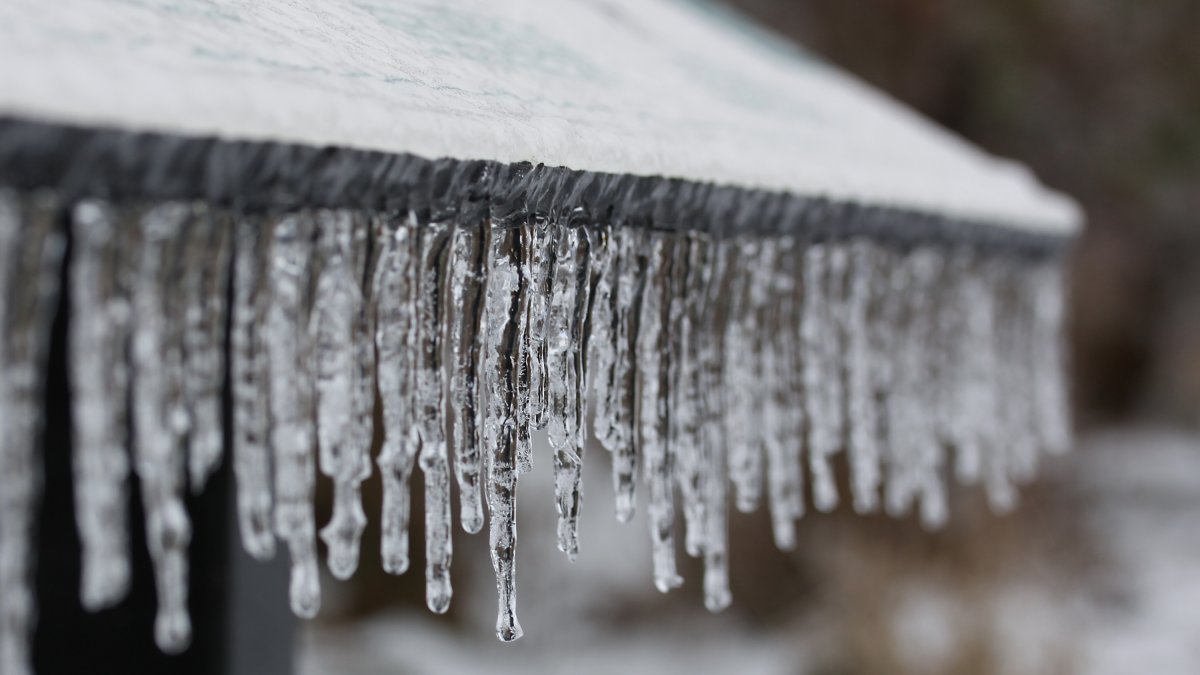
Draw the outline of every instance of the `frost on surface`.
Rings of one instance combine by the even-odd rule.
[[[65,212],[72,238],[68,335],[77,517],[82,545],[82,602],[93,611],[120,601],[129,585],[129,471],[139,477],[160,605],[155,638],[168,651],[188,644],[186,488],[199,490],[223,459],[222,434],[228,424],[242,545],[257,559],[273,556],[278,539],[291,559],[291,609],[308,618],[320,608],[319,543],[335,578],[355,574],[363,530],[377,519],[384,570],[399,575],[410,569],[411,482],[417,467],[423,480],[426,602],[437,613],[450,606],[452,531],[487,532],[498,593],[497,636],[509,642],[523,633],[516,612],[516,499],[519,476],[537,461],[552,464],[555,492],[534,501],[557,511],[557,545],[572,559],[587,552],[580,542],[581,479],[589,436],[610,453],[616,519],[626,521],[642,508],[652,540],[652,581],[663,593],[681,585],[680,552],[702,559],[704,604],[715,612],[730,604],[728,513],[766,507],[779,548],[795,546],[795,524],[810,505],[825,512],[843,503],[859,512],[914,513],[931,529],[946,521],[948,478],[981,483],[995,509],[1010,508],[1044,452],[1061,452],[1071,444],[1059,333],[1064,304],[1060,266],[1053,256],[1005,254],[982,247],[789,233],[661,229],[608,221],[578,208],[505,219],[483,210],[435,219],[428,211],[304,210],[256,215],[192,202],[125,206],[92,199],[62,206],[4,191],[0,196],[0,303],[4,474],[0,479],[0,669],[25,673],[31,620],[30,545],[40,477],[36,453],[46,341],[63,251],[57,217]],[[375,462],[384,491],[379,518],[368,517],[360,494]],[[312,504],[318,479],[333,485],[333,516],[319,524]],[[551,455],[533,457],[533,434],[544,428]],[[233,402],[227,414],[220,407],[225,385]]]

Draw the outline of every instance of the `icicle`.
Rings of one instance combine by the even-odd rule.
[[[585,444],[589,434],[587,423],[590,409],[594,410],[594,388],[592,372],[596,350],[594,343],[597,338],[608,343],[604,350],[611,354],[611,335],[612,327],[611,288],[612,230],[609,225],[581,231],[586,238],[585,270],[581,270],[581,287],[587,291],[585,296],[582,291],[579,298],[580,329],[579,344],[580,374],[578,379],[576,396],[579,406],[578,442],[581,447]],[[608,364],[602,364],[602,368],[607,372]],[[604,325],[597,326],[597,321]]]
[[[839,450],[838,426],[835,419],[837,406],[835,382],[839,380],[829,356],[830,352],[837,349],[837,333],[830,316],[829,303],[830,245],[816,242],[807,249],[804,264],[804,308],[801,329],[802,333],[804,385],[808,426],[808,445],[814,504],[820,511],[831,511],[839,501],[830,458]]]
[[[314,425],[315,401],[312,346],[309,337],[312,222],[311,214],[285,216],[274,223],[268,270],[271,298],[266,316],[264,341],[267,346],[270,416],[270,443],[274,453],[275,533],[287,544],[291,560],[290,602],[293,613],[303,618],[313,618],[321,605],[316,555],[315,520],[312,501],[315,479],[314,454],[316,441]]]
[[[582,336],[588,341],[586,347],[588,382],[592,388],[584,390],[583,402],[591,408],[594,417],[593,434],[599,442],[602,428],[600,421],[608,416],[608,397],[612,389],[612,371],[617,359],[615,311],[618,254],[616,236],[611,225],[589,231],[590,247],[590,267],[592,271],[592,289],[588,303],[588,322]]]
[[[793,277],[797,262],[792,238],[784,238],[779,241],[762,241],[757,259],[749,265],[750,282],[748,304],[753,310],[743,330],[748,341],[737,349],[748,350],[744,356],[752,366],[740,372],[735,389],[742,389],[749,408],[740,413],[748,418],[753,464],[750,469],[756,500],[761,490],[763,452],[766,460],[767,489],[774,539],[780,549],[789,550],[795,546],[795,520],[804,514],[801,456],[805,418],[804,400],[798,395],[803,391],[802,371],[797,360],[801,351],[796,327],[800,322],[797,306],[800,301]]]
[[[70,213],[74,239],[68,343],[75,436],[76,506],[83,552],[82,602],[92,610],[120,601],[129,585],[126,444],[133,444],[159,598],[155,640],[168,652],[182,649],[191,637],[186,608],[189,521],[182,502],[186,479],[198,491],[221,461],[221,379],[230,358],[233,448],[241,537],[257,559],[273,555],[276,536],[286,543],[292,563],[290,599],[294,613],[311,618],[321,605],[313,498],[316,466],[334,483],[333,516],[321,531],[334,577],[354,574],[364,525],[360,486],[370,474],[376,388],[381,402],[382,564],[389,574],[409,569],[410,477],[419,462],[425,483],[426,602],[433,612],[446,612],[451,600],[452,521],[448,425],[451,421],[463,530],[480,531],[488,504],[489,541],[498,590],[497,636],[508,642],[522,636],[515,608],[516,486],[533,461],[531,431],[546,427],[554,455],[558,547],[576,558],[589,391],[595,436],[611,453],[617,518],[627,522],[634,512],[637,474],[645,483],[655,585],[663,593],[680,585],[675,548],[675,487],[679,487],[686,553],[703,559],[705,606],[718,612],[729,604],[728,508],[750,511],[766,498],[778,547],[795,546],[795,521],[804,514],[804,461],[808,462],[816,508],[830,511],[839,501],[833,462],[846,449],[854,508],[863,513],[880,507],[897,516],[919,505],[922,524],[935,528],[946,519],[945,452],[955,449],[959,478],[983,481],[994,509],[1011,508],[1016,484],[1032,478],[1041,452],[1063,450],[1070,441],[1058,330],[1063,311],[1061,280],[1054,262],[999,259],[974,250],[927,247],[899,251],[869,240],[804,242],[789,234],[714,238],[707,232],[585,225],[581,206],[560,220],[447,224],[348,211],[301,212],[260,221],[175,203],[119,212],[99,201],[84,201]],[[53,205],[0,194],[0,370],[0,421],[8,432],[0,451],[0,669],[26,673],[32,613],[28,562],[39,478],[35,450],[47,334],[62,247]],[[223,354],[227,298],[231,352]]]
[[[243,546],[250,555],[259,560],[269,559],[276,551],[272,521],[273,504],[269,447],[268,352],[264,334],[268,331],[266,311],[269,296],[269,273],[264,273],[269,262],[266,253],[270,236],[261,221],[243,219],[236,221],[233,275],[233,299],[231,329],[231,369],[233,403],[232,426],[232,453],[236,484],[239,529]]]
[[[702,448],[704,519],[704,595],[706,608],[715,613],[727,607],[731,600],[728,577],[727,487],[729,480],[724,418],[726,387],[722,359],[728,308],[726,295],[728,288],[727,269],[721,247],[710,240],[703,240],[705,262],[694,261],[702,271],[698,284],[698,297],[692,308],[696,328],[695,335],[697,426],[696,440]]]
[[[344,539],[348,555],[357,566],[361,533],[368,522],[362,508],[361,485],[371,474],[371,452],[374,440],[374,420],[377,384],[377,358],[375,346],[375,329],[377,317],[375,274],[379,256],[377,231],[381,229],[382,218],[353,216],[356,221],[353,227],[352,250],[355,276],[362,285],[362,301],[359,307],[354,336],[354,362],[353,416],[350,432],[350,456],[346,458],[347,473],[344,504],[343,509],[354,515],[348,521],[357,525],[352,545],[349,538]],[[335,508],[334,521],[338,517]]]
[[[584,334],[588,341],[587,351],[589,376],[592,388],[589,400],[593,414],[593,434],[599,442],[609,450],[612,411],[610,398],[613,387],[617,357],[616,330],[616,285],[620,259],[618,254],[616,234],[611,226],[606,226],[592,233],[593,240],[591,268],[593,273],[593,284],[588,329]]]
[[[947,357],[952,366],[947,369],[947,382],[943,386],[943,435],[955,451],[954,475],[961,484],[972,484],[980,480],[982,472],[982,442],[979,437],[977,420],[973,416],[987,405],[984,391],[980,389],[980,379],[987,376],[988,365],[985,359],[991,354],[986,349],[989,336],[983,333],[987,326],[979,312],[979,290],[976,282],[973,256],[963,248],[949,253],[947,272],[950,278],[947,308],[944,317],[946,329],[956,335]]]
[[[887,430],[887,475],[884,498],[885,510],[890,516],[899,517],[908,513],[916,496],[915,469],[922,439],[920,428],[924,407],[919,386],[920,350],[924,346],[919,336],[918,301],[914,296],[922,290],[915,277],[916,269],[912,254],[902,253],[895,256],[891,265],[883,317],[893,333],[889,355],[891,376],[888,383]]]
[[[580,279],[589,275],[585,264],[581,270],[586,248],[581,248],[579,228],[560,226],[555,228],[554,270],[545,333],[547,356],[545,371],[549,392],[548,435],[555,458],[555,501],[558,514],[557,531],[557,546],[573,561],[578,553],[577,522],[580,505],[580,483],[583,452],[580,429],[582,422],[579,399],[581,313],[580,308],[586,305],[586,287],[581,288]],[[582,293],[583,302],[578,301]]]
[[[222,386],[225,373],[225,316],[231,221],[199,210],[187,229],[182,272],[185,313],[184,342],[184,393],[189,414],[188,463],[190,485],[193,493],[200,493],[220,462],[223,445],[222,432]]]
[[[576,283],[575,303],[572,313],[571,362],[573,390],[570,394],[571,404],[567,411],[570,423],[568,427],[570,434],[569,443],[563,446],[566,451],[560,456],[567,461],[561,463],[556,459],[556,475],[561,477],[566,490],[562,492],[565,499],[559,502],[560,524],[560,550],[564,550],[573,561],[578,552],[578,522],[583,500],[582,471],[586,439],[588,363],[588,344],[589,317],[594,283],[592,265],[596,256],[593,240],[587,229],[580,227],[576,229],[579,242],[576,246]],[[574,452],[569,451],[573,444]]]
[[[334,498],[332,518],[319,534],[327,546],[329,570],[337,578],[348,579],[357,568],[360,540],[366,521],[361,502],[360,485],[370,473],[369,441],[355,429],[359,423],[358,388],[363,376],[358,364],[358,331],[364,310],[362,289],[353,258],[355,220],[348,212],[321,212],[318,217],[320,243],[317,248],[315,285],[310,325],[316,385],[317,436],[320,470],[334,481]]]
[[[804,452],[807,427],[803,357],[802,320],[805,303],[802,276],[804,250],[792,237],[782,237],[773,283],[775,297],[769,301],[772,309],[778,316],[773,320],[774,346],[769,341],[765,350],[775,349],[775,364],[762,366],[764,380],[772,380],[776,403],[773,409],[775,442],[779,445],[786,477],[780,480],[781,493],[784,497],[778,505],[790,507],[790,520],[794,521],[805,515],[804,484]],[[794,532],[794,526],[787,525],[789,532]]]
[[[614,230],[614,274],[612,364],[609,377],[608,393],[602,410],[597,413],[598,437],[603,445],[612,452],[612,471],[615,499],[615,513],[618,521],[627,522],[632,518],[635,508],[639,445],[635,423],[637,404],[636,394],[637,350],[645,265],[639,259],[640,236],[628,227]]]
[[[426,602],[432,612],[441,613],[447,611],[451,598],[450,566],[452,555],[449,467],[443,415],[444,397],[443,367],[442,360],[446,305],[448,298],[448,258],[450,231],[446,224],[430,223],[417,228],[419,255],[416,342],[416,422],[420,448],[418,462],[424,475],[425,491],[426,577]]]
[[[484,447],[488,449],[486,496],[490,514],[489,537],[492,564],[496,575],[499,607],[496,630],[498,638],[507,642],[520,638],[523,633],[516,615],[515,602],[515,558],[517,537],[515,507],[517,474],[515,465],[517,440],[516,393],[519,375],[515,367],[519,339],[518,320],[526,302],[520,270],[522,257],[520,231],[511,227],[491,229],[490,224],[485,226],[485,239],[492,242],[487,288],[482,385],[485,421]]]
[[[419,446],[415,422],[416,364],[417,281],[416,224],[411,220],[387,223],[384,235],[380,240],[381,250],[375,286],[378,290],[378,320],[376,334],[378,357],[379,387],[383,416],[384,442],[377,461],[383,481],[381,532],[382,566],[390,574],[403,574],[409,566],[410,481]]]
[[[726,329],[724,357],[729,389],[726,397],[728,406],[726,431],[729,443],[729,464],[730,478],[734,485],[738,510],[746,513],[754,511],[761,501],[763,449],[755,444],[753,401],[751,395],[754,389],[750,382],[754,377],[754,360],[756,356],[769,361],[775,354],[756,354],[752,282],[756,269],[757,243],[744,241],[727,243],[723,248],[725,256],[733,259],[729,264],[731,271],[729,313]],[[769,386],[776,381],[773,372],[768,371],[770,379],[765,384]]]
[[[522,236],[525,243],[521,250],[523,258],[520,268],[522,283],[530,289],[527,307],[521,316],[523,322],[519,328],[522,346],[529,353],[521,355],[518,364],[521,377],[518,383],[518,398],[528,402],[517,411],[523,421],[528,415],[528,421],[518,426],[523,427],[545,428],[549,421],[550,408],[549,363],[547,335],[556,266],[555,226],[542,218],[522,226]],[[523,445],[518,447],[518,471],[524,473],[530,469],[531,458],[526,456],[527,448]]]
[[[672,250],[662,236],[655,233],[649,236],[645,261],[645,274],[640,304],[636,354],[637,374],[637,421],[639,453],[644,462],[644,474],[648,489],[648,519],[653,545],[654,583],[661,593],[681,585],[682,580],[676,572],[674,534],[673,461],[667,441],[667,433],[670,423],[668,404],[667,377],[670,370],[667,334],[663,327],[667,322]]]
[[[998,389],[999,419],[1009,460],[1007,467],[1008,477],[1019,485],[1033,480],[1037,467],[1040,442],[1037,436],[1037,410],[1033,405],[1036,399],[1030,386],[1038,376],[1033,369],[1031,340],[1033,316],[1033,299],[1028,292],[1030,268],[1022,266],[1014,270],[1006,270],[1000,284],[1003,322],[998,323],[996,336],[1001,364],[995,385]]]
[[[482,414],[479,407],[479,372],[481,357],[480,344],[486,286],[488,244],[480,231],[472,227],[457,227],[455,231],[450,269],[451,277],[450,303],[457,310],[446,313],[452,325],[451,334],[452,367],[454,372],[451,382],[451,398],[455,412],[454,436],[456,476],[460,495],[460,518],[463,529],[469,533],[477,533],[483,525],[483,506],[480,476],[482,470],[481,425]]]
[[[933,409],[937,402],[936,388],[937,330],[936,310],[942,284],[943,258],[940,252],[929,248],[921,248],[907,255],[901,266],[907,268],[906,285],[895,289],[908,300],[909,314],[901,351],[896,357],[902,374],[893,403],[902,398],[906,417],[903,421],[903,432],[892,436],[892,442],[905,456],[903,469],[906,473],[904,500],[920,496],[920,518],[923,525],[930,529],[942,526],[947,516],[946,493],[940,474],[944,451],[934,425]]]
[[[92,612],[115,604],[127,594],[130,580],[128,517],[128,476],[130,469],[126,431],[128,379],[127,354],[130,307],[120,252],[129,233],[119,231],[113,211],[104,204],[89,201],[76,205],[71,218],[74,244],[70,270],[71,294],[69,349],[74,436],[72,441],[76,516],[81,546],[81,603]]]
[[[873,379],[873,371],[882,365],[877,361],[889,359],[890,355],[877,352],[873,349],[870,327],[872,300],[877,292],[880,253],[873,244],[866,241],[857,241],[851,245],[850,255],[847,306],[847,324],[848,352],[846,360],[847,378],[848,444],[852,478],[851,484],[855,510],[862,514],[872,512],[878,507],[878,492],[881,479],[881,451],[879,445],[879,413]]]
[[[141,484],[147,543],[155,572],[158,606],[155,624],[155,641],[167,653],[178,653],[190,644],[191,628],[187,610],[187,549],[191,534],[190,520],[182,502],[184,475],[181,431],[176,414],[178,353],[171,332],[180,323],[169,312],[174,305],[175,249],[188,213],[186,206],[168,203],[143,213],[137,223],[141,246],[132,280],[133,329],[131,342],[134,464]]]
[[[38,449],[43,427],[44,378],[51,324],[57,303],[64,240],[57,226],[57,205],[49,198],[38,194],[22,203],[16,195],[0,189],[0,429],[4,429],[0,441],[0,509],[0,672],[15,675],[31,673],[31,646],[35,616],[33,578],[36,518],[42,480]]]
[[[692,558],[703,555],[708,534],[706,492],[705,450],[698,432],[703,406],[695,326],[699,319],[700,301],[706,291],[703,244],[693,236],[680,236],[675,243],[672,268],[667,331],[672,356],[669,360],[668,391],[669,421],[668,444],[675,459],[674,468],[682,499],[685,525],[685,550]]]
[[[1032,295],[1032,351],[1034,394],[1032,398],[1037,412],[1036,421],[1038,440],[1046,451],[1055,454],[1066,452],[1071,446],[1071,425],[1066,382],[1067,364],[1064,357],[1065,348],[1062,332],[1064,302],[1063,273],[1056,262],[1047,264],[1043,263],[1030,272],[1028,292]]]
[[[516,341],[513,366],[516,372],[514,414],[516,433],[515,465],[517,473],[526,473],[532,470],[533,453],[532,430],[546,427],[550,420],[550,379],[547,334],[555,268],[555,247],[553,235],[557,227],[540,217],[519,225],[519,257],[516,268],[524,294],[519,314],[515,318]]]
[[[995,272],[987,262],[978,262],[965,272],[959,284],[958,310],[964,317],[965,329],[959,345],[965,353],[958,399],[961,406],[960,418],[964,428],[960,431],[956,471],[961,481],[970,482],[983,478],[991,508],[1004,512],[1014,507],[1016,495],[1008,479],[1002,432],[997,423],[999,402],[994,384],[999,374],[995,326],[997,317]]]

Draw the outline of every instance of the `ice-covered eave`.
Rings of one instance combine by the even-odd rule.
[[[50,7],[36,0],[13,0],[0,8],[0,116],[198,136],[346,147],[423,156],[538,163],[613,174],[655,175],[901,208],[1050,235],[1071,236],[1081,224],[1080,209],[1069,199],[1043,187],[1023,166],[986,155],[856,81],[816,62],[765,48],[712,14],[675,0],[556,3],[536,0],[385,3],[366,2],[292,3],[279,0],[198,6],[179,0],[146,5],[70,0]]]

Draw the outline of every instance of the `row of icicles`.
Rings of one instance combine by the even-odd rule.
[[[76,509],[82,552],[81,602],[94,611],[120,602],[130,586],[129,471],[138,475],[158,593],[157,644],[172,653],[188,646],[187,568],[190,527],[183,491],[199,491],[223,458],[222,425],[230,424],[241,538],[251,556],[267,560],[281,544],[291,559],[290,603],[297,616],[312,617],[320,607],[317,536],[324,541],[329,571],[341,580],[355,573],[366,519],[359,488],[377,466],[382,478],[382,566],[397,575],[409,568],[410,479],[418,466],[424,481],[426,596],[430,610],[445,612],[451,600],[452,481],[457,485],[459,525],[472,534],[486,523],[499,594],[498,636],[507,642],[522,636],[515,610],[515,501],[518,478],[533,463],[531,431],[546,429],[554,466],[559,548],[575,559],[587,431],[611,453],[617,519],[627,521],[641,507],[649,521],[655,585],[664,592],[676,586],[676,497],[682,509],[684,551],[704,559],[704,603],[715,612],[728,605],[727,502],[746,512],[767,501],[778,547],[791,548],[807,498],[822,512],[847,499],[858,512],[917,513],[932,528],[947,519],[946,473],[982,485],[995,508],[1011,507],[1015,484],[1032,478],[1040,452],[1064,450],[1069,442],[1058,331],[1063,307],[1059,263],[950,247],[890,248],[865,239],[813,243],[788,235],[714,238],[706,234],[591,225],[417,222],[416,216],[320,209],[273,216],[244,216],[191,203],[121,206],[90,200],[64,206],[49,196],[0,193],[0,253],[3,257],[3,473],[0,484],[0,670],[26,671],[32,614],[30,553],[40,471],[37,444],[45,349],[64,247],[57,214],[68,208],[72,245],[69,266],[69,348]],[[333,518],[317,530],[312,497],[318,468],[334,485]],[[839,495],[832,464],[844,452],[850,468],[850,495]],[[383,447],[371,457],[377,396],[381,407]],[[222,393],[229,373],[233,417],[223,420]]]

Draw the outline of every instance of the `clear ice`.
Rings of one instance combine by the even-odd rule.
[[[426,602],[435,613],[448,610],[454,523],[470,534],[487,529],[498,594],[497,636],[511,642],[523,634],[516,611],[517,484],[535,460],[553,464],[558,547],[572,560],[580,554],[581,477],[590,436],[611,455],[615,516],[624,523],[642,508],[652,541],[652,582],[663,593],[681,585],[678,552],[703,560],[703,602],[713,612],[730,604],[728,512],[767,508],[778,547],[796,546],[795,523],[809,507],[914,516],[931,529],[948,519],[947,479],[981,484],[994,508],[1010,509],[1044,453],[1065,452],[1071,443],[1060,331],[1064,302],[1059,259],[937,243],[914,246],[873,239],[785,234],[662,230],[595,220],[581,209],[526,220],[324,209],[253,215],[195,203],[117,205],[94,199],[60,205],[48,196],[0,192],[0,424],[0,672],[28,673],[34,520],[41,483],[37,454],[46,353],[66,239],[56,223],[67,222],[70,234],[68,347],[77,517],[82,550],[81,602],[92,611],[120,602],[130,583],[128,515],[131,470],[139,477],[158,598],[156,640],[168,652],[188,645],[186,489],[199,491],[224,459],[223,430],[229,424],[241,541],[252,557],[268,559],[281,541],[291,561],[290,603],[297,616],[313,617],[320,606],[318,544],[334,578],[354,575],[367,522],[360,488],[376,465],[382,477],[382,567],[394,575],[410,568],[411,481],[418,467],[423,478]],[[317,479],[333,484],[333,516],[318,529],[313,501]],[[551,456],[533,457],[534,434],[545,429]],[[227,383],[233,404],[227,420],[220,401]]]

